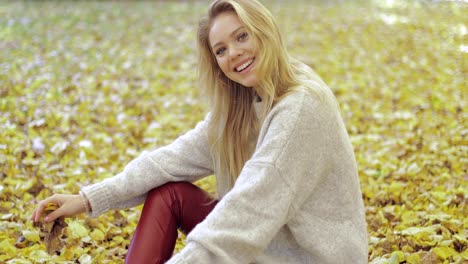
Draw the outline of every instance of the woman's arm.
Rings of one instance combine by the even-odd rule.
[[[209,115],[202,122],[198,123],[196,127],[177,139],[169,145],[162,147],[151,152],[145,152],[128,164],[120,174],[90,186],[84,187],[82,190],[88,199],[91,207],[91,215],[95,217],[110,209],[115,209],[126,208],[141,204],[144,200],[148,191],[167,182],[176,181],[188,181],[192,182],[203,177],[213,173],[212,161],[209,149],[207,132],[207,128],[209,121]]]

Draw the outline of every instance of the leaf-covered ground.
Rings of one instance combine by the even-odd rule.
[[[0,263],[121,263],[138,219],[141,207],[107,213],[96,219],[81,217],[67,219],[68,227],[64,229],[65,248],[58,254],[47,255],[39,230],[28,220],[38,201],[56,192],[76,193],[81,187],[114,175],[142,151],[167,144],[202,118],[206,109],[195,86],[195,33],[197,21],[209,1],[189,2],[44,2],[0,2],[0,182]],[[468,163],[467,77],[468,71],[468,5],[462,1],[404,1],[400,0],[362,1],[270,1],[265,2],[278,19],[292,54],[314,67],[335,92],[354,146],[359,169],[368,226],[369,263],[468,263],[467,235]],[[197,184],[214,193],[214,181],[211,177]],[[181,237],[177,249],[184,244]]]

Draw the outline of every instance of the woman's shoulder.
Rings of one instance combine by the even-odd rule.
[[[336,100],[333,94],[327,86],[322,82],[316,81],[312,81],[308,84],[305,84],[295,87],[286,95],[280,100],[274,108],[278,107],[277,108],[278,110],[296,112],[309,111],[307,110],[317,112],[317,108],[329,110],[336,110]]]

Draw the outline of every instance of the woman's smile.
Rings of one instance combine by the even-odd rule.
[[[233,69],[237,72],[245,72],[248,68],[250,71],[250,66],[252,66],[254,61],[255,61],[255,58],[251,58],[246,61],[242,63],[238,66],[237,66]]]

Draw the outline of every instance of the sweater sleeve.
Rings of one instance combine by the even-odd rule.
[[[265,120],[260,133],[256,151],[250,160],[246,163],[233,188],[218,204],[205,220],[201,223],[188,235],[186,247],[167,263],[252,263],[264,250],[272,240],[282,226],[286,225],[291,218],[295,216],[306,199],[313,190],[327,166],[328,151],[326,138],[330,127],[326,123],[332,118],[326,114],[331,108],[325,109],[326,105],[305,98],[311,98],[303,92],[284,99],[276,106],[272,110]]]
[[[96,217],[110,209],[118,209],[131,207],[143,203],[148,191],[167,182],[176,181],[191,181],[191,182],[213,173],[212,161],[208,143],[207,131],[210,115],[206,115],[208,116],[193,129],[178,138],[171,144],[155,150],[151,152],[143,152],[140,156],[133,160],[126,166],[122,172],[101,182],[85,187],[82,190],[89,200],[92,210],[91,216]]]

